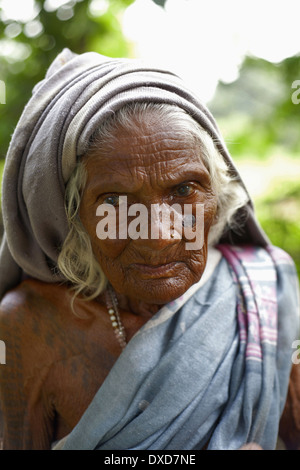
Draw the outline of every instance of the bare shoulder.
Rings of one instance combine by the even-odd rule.
[[[66,343],[66,330],[77,321],[71,310],[70,303],[72,294],[66,286],[55,284],[49,284],[34,280],[26,280],[6,294],[3,298],[0,305],[0,337],[6,347],[7,368],[15,367],[17,359],[29,376],[33,372],[32,365],[38,366],[58,359],[57,354],[60,344]]]
[[[46,284],[42,282],[30,279],[22,282],[17,286],[6,293],[2,299],[0,305],[0,315],[2,320],[4,320],[10,315],[21,315],[21,312],[25,312],[28,308],[32,308],[35,300],[43,295],[43,292],[45,289]]]
[[[111,368],[118,354],[110,345],[116,343],[107,331],[111,332],[111,324],[108,315],[101,315],[103,308],[98,302],[75,302],[77,317],[71,309],[72,292],[67,286],[56,284],[48,284],[33,280],[26,280],[5,295],[0,306],[0,338],[6,343],[6,365],[0,368],[0,402],[2,402],[6,432],[5,448],[23,448],[23,436],[29,436],[25,448],[48,448],[51,438],[61,438],[74,427]],[[57,424],[53,431],[54,416]]]
[[[34,313],[35,310],[40,311],[33,307],[36,303],[37,298],[34,288],[33,290],[27,282],[23,282],[15,288],[7,292],[4,296],[0,304],[0,335],[2,339],[15,341],[21,332],[24,336],[28,328],[28,319],[30,325],[30,319],[29,312]]]
[[[67,358],[82,357],[97,358],[102,350],[110,349],[110,339],[106,333],[106,326],[110,327],[108,315],[101,315],[102,307],[96,302],[83,302],[79,300],[75,301],[76,315],[71,307],[73,293],[66,285],[58,284],[50,284],[30,279],[23,282],[4,296],[0,305],[0,339],[4,341],[6,345],[7,366],[9,366],[10,358],[22,358],[23,373],[27,376],[36,376],[40,368],[47,369],[59,363],[66,363]]]
[[[17,287],[7,292],[0,303],[0,328],[6,328],[13,327],[15,335],[20,328],[23,335],[29,331],[34,332],[38,337],[39,326],[49,324],[51,321],[56,322],[65,320],[69,324],[76,320],[71,308],[71,299],[73,294],[67,286],[62,284],[51,284],[32,279],[28,279],[19,284]]]
[[[15,315],[19,318],[29,310],[32,313],[36,313],[41,312],[41,308],[50,308],[53,306],[57,307],[63,303],[70,301],[71,294],[67,286],[60,284],[51,284],[33,279],[28,279],[19,284],[19,285],[5,294],[0,304],[0,314],[2,319],[6,319],[7,315]]]
[[[51,317],[49,313],[49,308],[53,308],[51,303],[45,302],[44,290],[45,286],[34,281],[25,281],[4,296],[0,305],[0,337],[5,347],[5,364],[0,366],[0,399],[3,416],[4,448],[19,449],[27,445],[31,446],[32,442],[41,439],[37,446],[47,446],[48,439],[45,432],[40,431],[37,438],[33,436],[33,427],[30,422],[30,414],[40,417],[41,424],[40,429],[46,430],[50,429],[50,405],[43,406],[39,399],[39,410],[33,401],[33,397],[41,393],[43,382],[48,373],[46,367],[49,361],[53,362],[54,357],[45,341],[45,334],[48,329],[47,318]]]

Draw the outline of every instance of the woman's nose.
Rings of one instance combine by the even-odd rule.
[[[161,250],[167,247],[178,243],[182,237],[182,217],[180,212],[174,213],[167,204],[152,204],[150,208],[147,209],[147,217],[145,212],[144,217],[141,218],[139,225],[140,230],[139,234],[135,233],[129,224],[128,231],[129,237],[135,240],[141,245],[146,246],[154,250]]]
[[[169,247],[173,246],[177,244],[181,241],[181,237],[171,231],[170,233],[165,232],[165,233],[158,236],[150,236],[146,238],[138,238],[134,240],[134,243],[140,247],[154,251],[161,251]]]

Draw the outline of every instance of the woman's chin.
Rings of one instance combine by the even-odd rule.
[[[194,282],[187,279],[169,278],[157,278],[155,279],[139,279],[136,283],[133,290],[128,286],[125,285],[121,292],[115,285],[116,290],[130,298],[136,300],[150,304],[163,305],[175,300],[186,292]]]

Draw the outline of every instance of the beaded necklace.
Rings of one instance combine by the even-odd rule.
[[[109,284],[106,291],[106,306],[108,311],[114,332],[119,343],[123,350],[126,346],[127,342],[126,341],[126,336],[125,329],[121,321],[121,320],[118,308],[118,303],[116,295],[111,285]]]

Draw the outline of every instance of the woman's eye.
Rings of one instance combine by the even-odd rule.
[[[179,196],[188,196],[192,193],[193,189],[191,185],[187,184],[183,184],[176,188],[176,195]]]
[[[115,195],[111,195],[113,196],[109,196],[105,198],[103,202],[106,204],[112,205],[116,207],[117,206],[119,205],[119,196]]]

